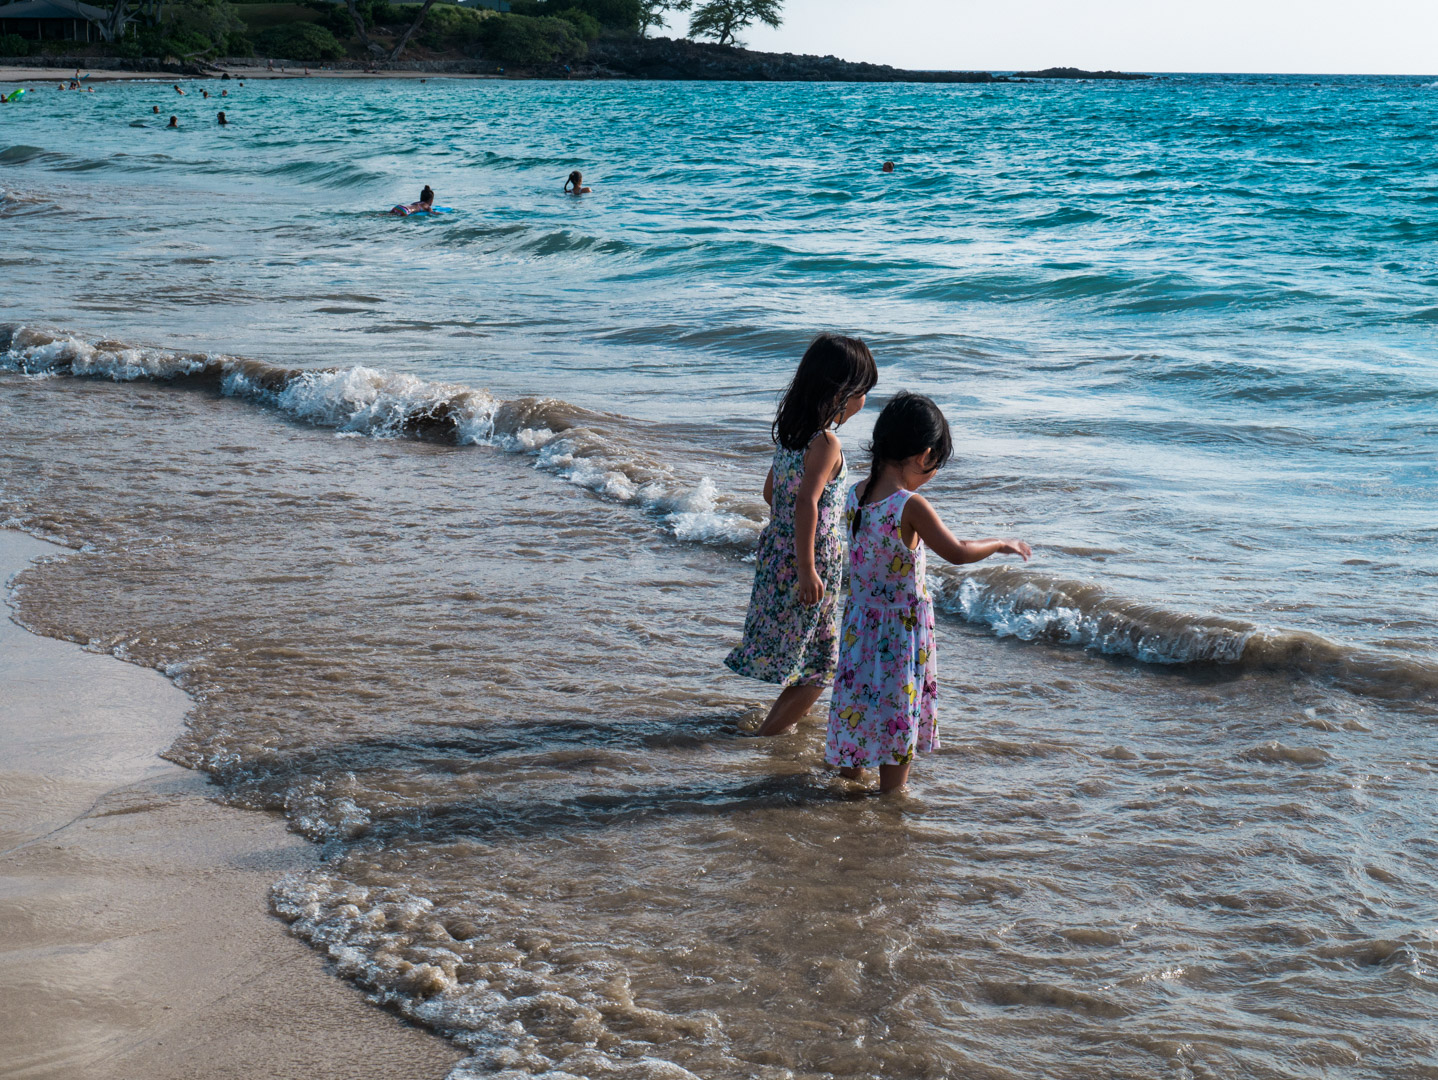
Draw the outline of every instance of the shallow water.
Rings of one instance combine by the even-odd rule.
[[[211,772],[232,801],[282,811],[330,854],[325,874],[276,884],[276,909],[375,995],[473,1049],[463,1073],[707,1077],[1438,1076],[1432,855],[1438,531],[1434,529],[1436,187],[1427,171],[1438,92],[1420,80],[1189,79],[1131,86],[905,87],[459,84],[230,84],[229,130],[203,128],[196,85],[40,93],[2,118],[0,260],[12,268],[2,303],[0,518],[81,549],[28,575],[19,600],[27,623],[169,671],[198,701],[176,758]],[[736,734],[735,718],[766,695],[718,664],[742,625],[773,397],[815,327],[863,333],[882,365],[877,399],[904,385],[938,396],[955,422],[960,458],[930,487],[962,532],[1014,532],[1036,543],[1033,565],[941,574],[940,673],[945,749],[920,763],[907,798],[871,800],[820,767],[821,729],[758,745]],[[428,222],[372,214],[427,180],[458,213]],[[180,133],[130,126],[155,102],[187,113]],[[578,203],[553,193],[573,163],[597,189]],[[856,468],[871,408],[844,435]]]

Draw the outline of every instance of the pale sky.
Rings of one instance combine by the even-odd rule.
[[[752,27],[742,36],[750,47],[769,51],[823,54],[919,69],[1010,70],[1062,66],[1139,71],[1438,74],[1438,0],[997,0],[785,0],[783,28]],[[678,36],[688,27],[681,13],[663,33]]]

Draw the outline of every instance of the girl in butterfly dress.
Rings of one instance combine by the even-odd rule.
[[[863,779],[865,768],[878,767],[883,793],[905,786],[915,750],[929,752],[939,747],[933,610],[925,579],[926,545],[951,564],[973,563],[1002,552],[1028,559],[1032,549],[1022,541],[1009,539],[959,540],[946,528],[929,503],[917,492],[951,456],[952,442],[946,419],[931,398],[902,391],[885,406],[874,426],[869,477],[849,492],[844,515],[850,536],[850,593],[844,613],[826,743],[826,761],[850,779]]]

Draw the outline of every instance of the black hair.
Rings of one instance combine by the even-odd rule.
[[[577,192],[582,184],[582,173],[578,170],[574,170],[569,175],[564,186],[564,191],[569,192],[571,184]]]
[[[431,188],[426,184],[423,189],[420,196],[420,203],[432,203],[434,198],[434,194]]]
[[[817,433],[836,421],[849,397],[867,393],[878,381],[877,368],[870,350],[861,339],[821,332],[812,342],[802,357],[796,372],[780,403],[771,428],[771,436],[777,443],[791,450],[803,450]]]
[[[899,462],[929,450],[934,454],[936,470],[944,465],[952,454],[952,439],[947,421],[939,407],[929,397],[901,390],[885,406],[876,420],[868,450],[871,456],[870,473],[851,525],[851,534],[858,535],[864,504],[872,499],[872,494],[884,464]]]

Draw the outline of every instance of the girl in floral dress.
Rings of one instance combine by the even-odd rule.
[[[1017,554],[1027,561],[1032,551],[1023,541],[999,539],[958,541],[918,491],[948,459],[953,449],[947,421],[932,399],[902,391],[887,404],[874,425],[869,478],[849,491],[845,514],[850,533],[850,594],[844,613],[837,675],[833,692],[826,743],[826,761],[850,779],[863,779],[865,768],[878,766],[882,793],[905,785],[915,749],[929,752],[938,747],[936,670],[933,610],[925,579],[926,545],[952,564],[974,563],[997,553]]]
[[[836,663],[838,597],[844,571],[840,516],[846,473],[840,442],[832,430],[859,412],[878,377],[871,351],[858,339],[822,333],[809,346],[780,404],[771,429],[776,447],[763,492],[772,514],[759,539],[754,584],[742,641],[727,657],[724,663],[737,673],[783,687],[756,735],[785,734],[811,709],[833,677]]]

